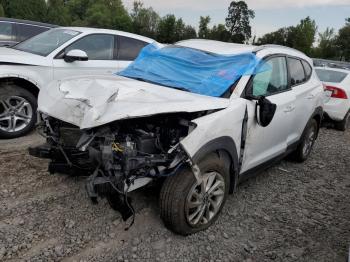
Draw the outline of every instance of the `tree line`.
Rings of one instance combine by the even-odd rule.
[[[200,16],[198,31],[192,26],[185,23],[182,18],[178,18],[173,14],[169,14],[162,17],[151,7],[145,7],[142,2],[138,0],[134,2],[132,10],[128,12],[121,0],[0,0],[0,16],[31,20],[51,23],[64,26],[83,26],[116,29],[131,32],[149,37],[163,43],[173,43],[180,40],[194,38],[199,38],[238,43],[252,43],[257,45],[270,44],[278,44],[295,48],[310,56],[328,59],[350,60],[350,18],[346,19],[344,26],[338,32],[328,27],[325,32],[318,32],[316,22],[309,17],[301,20],[297,25],[278,29],[277,31],[266,34],[259,38],[252,36],[250,21],[255,18],[255,12],[249,8],[245,1],[232,1],[228,8],[227,17],[220,23],[210,27],[211,18],[207,16]]]

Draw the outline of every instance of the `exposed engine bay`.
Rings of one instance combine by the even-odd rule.
[[[46,137],[46,144],[29,149],[30,154],[37,157],[52,159],[47,170],[51,173],[61,173],[76,176],[87,176],[86,191],[93,202],[97,203],[98,197],[106,197],[112,208],[120,212],[125,221],[134,213],[128,193],[153,181],[172,175],[184,164],[192,162],[181,147],[179,142],[195,128],[195,124],[191,120],[207,114],[208,111],[197,113],[179,113],[159,115],[141,118],[121,120],[102,126],[87,130],[82,130],[75,126],[45,115],[41,124],[38,129],[40,133]]]

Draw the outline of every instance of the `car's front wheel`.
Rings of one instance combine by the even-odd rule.
[[[26,134],[32,130],[36,122],[37,118],[36,112],[37,104],[36,99],[34,95],[28,91],[18,86],[14,85],[9,85],[0,87],[0,138],[14,138],[22,136]]]
[[[219,157],[218,153],[212,153],[200,161],[199,166],[201,173],[201,178],[199,183],[189,168],[184,168],[174,175],[166,179],[161,190],[160,199],[160,206],[161,218],[163,219],[165,226],[176,233],[183,235],[189,235],[205,229],[215,222],[226,200],[229,189],[229,168],[227,163],[225,163],[225,159]]]

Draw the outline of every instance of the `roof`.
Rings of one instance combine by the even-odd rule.
[[[268,54],[280,53],[295,56],[301,57],[310,61],[311,62],[310,58],[309,58],[303,53],[295,49],[288,47],[277,45],[264,45],[260,46],[241,44],[232,43],[224,42],[214,40],[194,39],[186,40],[175,43],[177,45],[197,49],[204,51],[218,54],[223,55],[232,55],[246,53],[256,53],[261,51],[265,51]]]
[[[251,45],[239,44],[224,42],[213,40],[195,39],[192,39],[188,40],[180,41],[174,44],[176,45],[197,49],[208,52],[224,55],[229,55],[245,53],[252,53],[256,48],[256,46]]]
[[[115,34],[128,37],[134,38],[145,42],[150,43],[156,42],[155,40],[150,38],[135,34],[117,30],[105,29],[96,28],[84,27],[62,27],[60,28],[67,29],[68,29],[90,34],[93,33],[100,33]]]
[[[51,28],[59,27],[57,25],[45,23],[33,21],[28,20],[18,19],[10,18],[0,17],[0,22],[3,21],[14,23],[27,24],[39,26]]]

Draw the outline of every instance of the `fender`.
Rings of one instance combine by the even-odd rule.
[[[0,77],[0,82],[2,79],[11,78],[18,79],[27,81],[34,85],[35,86],[40,90],[41,89],[39,83],[36,81],[26,76],[17,74],[1,74]]]
[[[239,162],[237,150],[236,145],[232,138],[227,136],[222,136],[224,137],[219,137],[209,142],[203,146],[196,152],[192,158],[194,163],[198,163],[203,157],[211,152],[218,151],[223,151],[227,153],[230,158],[231,162],[230,171],[230,189],[229,193],[233,193],[237,187],[239,170]]]

